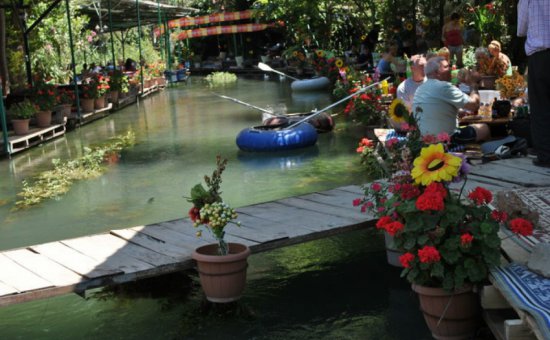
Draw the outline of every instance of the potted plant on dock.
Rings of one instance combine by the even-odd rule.
[[[197,262],[201,285],[209,301],[223,303],[234,301],[240,298],[245,287],[246,281],[247,259],[250,254],[250,250],[246,245],[235,243],[228,243],[224,241],[225,227],[230,223],[241,224],[233,221],[237,216],[236,211],[221,199],[220,185],[222,181],[221,176],[227,164],[227,159],[223,159],[218,155],[216,160],[217,166],[211,177],[207,176],[203,177],[208,188],[207,191],[200,182],[191,189],[191,196],[187,200],[194,204],[188,213],[196,228],[203,226],[213,235],[218,243],[202,246],[196,249],[192,256]],[[198,231],[197,235],[201,236],[201,231]]]
[[[434,139],[422,148],[419,155],[414,159],[412,170],[408,173],[403,172],[388,185],[389,195],[380,198],[378,211],[382,215],[375,226],[393,234],[395,246],[404,253],[398,258],[404,268],[402,274],[412,284],[412,288],[418,295],[425,320],[435,338],[470,339],[479,327],[480,309],[475,287],[486,282],[491,268],[500,264],[500,241],[498,233],[500,226],[507,226],[514,232],[523,235],[531,235],[533,228],[531,222],[522,218],[516,218],[508,221],[506,213],[491,209],[492,193],[481,187],[476,187],[463,198],[464,182],[458,192],[450,189],[450,183],[466,177],[465,159],[446,151],[443,143]]]
[[[96,91],[94,105],[94,109],[102,109],[106,107],[107,103],[106,96],[110,89],[109,82],[109,77],[99,74],[95,74],[93,78],[92,82],[96,87]]]
[[[94,111],[95,104],[95,100],[97,95],[97,88],[96,84],[92,81],[93,80],[89,78],[82,81],[80,88],[79,86],[80,106],[82,111],[86,113]]]
[[[34,116],[36,111],[34,104],[27,99],[26,99],[21,102],[16,103],[11,106],[9,111],[12,118],[11,122],[16,135],[26,135],[29,131],[29,126],[30,118]]]
[[[71,109],[75,101],[75,96],[73,91],[66,89],[58,89],[56,101],[57,102],[57,106],[55,110],[57,114],[55,119],[56,123],[63,123],[64,118],[69,116],[71,112]]]
[[[31,89],[31,98],[37,109],[35,116],[36,120],[36,125],[42,128],[51,126],[52,114],[52,110],[56,104],[57,90],[56,86],[43,81],[44,80],[37,80],[34,85]]]
[[[493,193],[479,186],[463,196],[469,165],[462,156],[448,152],[449,135],[443,133],[437,136],[429,135],[421,136],[416,124],[416,116],[404,112],[398,117],[402,134],[387,139],[381,155],[373,154],[374,143],[362,143],[361,153],[370,166],[376,166],[375,162],[381,160],[388,179],[365,186],[365,196],[353,202],[364,211],[371,211],[379,218],[375,226],[392,236],[394,249],[401,252],[398,260],[403,268],[402,277],[406,277],[419,297],[421,307],[426,321],[435,338],[467,339],[472,337],[478,326],[480,309],[475,287],[487,281],[490,268],[500,264],[500,240],[498,234],[500,227],[509,227],[513,232],[525,235],[532,233],[533,225],[527,220],[518,217],[508,221],[507,214],[489,207]],[[460,186],[459,190],[450,190],[452,183]]]
[[[114,70],[110,75],[109,79],[110,93],[110,98],[112,103],[118,103],[119,97],[123,97],[129,90],[129,85],[128,76],[123,73],[122,71],[118,70]]]

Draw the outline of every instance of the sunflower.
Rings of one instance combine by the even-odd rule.
[[[427,147],[422,148],[421,153],[414,161],[414,166],[411,172],[411,174],[416,183],[424,185],[428,185],[433,182],[449,181],[456,177],[461,166],[462,161],[461,158],[444,152],[443,144],[432,144]]]
[[[405,104],[401,99],[397,98],[392,101],[392,102],[389,107],[389,115],[390,119],[396,123],[403,123],[407,122],[407,120],[409,113],[407,108]]]
[[[412,23],[408,22],[405,24],[405,28],[409,31],[412,31],[413,27],[414,27]]]
[[[336,67],[341,68],[344,64],[343,60],[339,58],[337,60],[336,58],[335,65]]]
[[[361,41],[365,41],[367,37],[365,36],[367,35],[362,35],[361,37]]]
[[[324,51],[322,50],[318,50],[314,53],[316,53],[317,57],[321,58],[324,57]]]

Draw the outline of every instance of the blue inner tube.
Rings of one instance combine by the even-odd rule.
[[[287,128],[288,125],[274,125],[268,126],[264,125],[243,129],[238,135],[236,139],[237,146],[244,151],[258,151],[256,152],[270,151],[291,150],[310,146],[315,144],[317,140],[317,130],[310,124],[305,122],[291,128]]]

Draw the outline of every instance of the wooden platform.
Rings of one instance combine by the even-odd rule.
[[[212,239],[207,236],[198,239],[195,235],[195,229],[189,219],[181,219],[156,224],[111,231],[107,233],[37,245],[0,253],[0,306],[7,305],[74,292],[82,295],[87,289],[120,283],[182,270],[192,266],[191,253],[198,245],[212,243]],[[360,213],[359,209],[352,206],[352,201],[361,195],[361,190],[356,185],[337,189],[243,207],[238,210],[241,227],[231,226],[227,229],[227,241],[248,244],[254,253],[328,236],[347,231],[372,226],[373,217]]]
[[[97,119],[102,118],[108,115],[111,111],[113,107],[113,103],[108,103],[105,108],[99,109],[95,109],[90,112],[85,112],[81,113],[80,118],[76,112],[72,112],[68,119],[68,123],[67,125],[71,128],[83,125],[93,121]]]
[[[64,135],[66,131],[65,123],[60,124],[54,124],[49,127],[45,128],[31,128],[28,134],[24,135],[18,135],[10,134],[8,137],[9,150],[8,153],[11,154],[19,152],[54,138]],[[0,150],[4,150],[3,143],[3,138],[1,138],[1,132],[0,135]]]

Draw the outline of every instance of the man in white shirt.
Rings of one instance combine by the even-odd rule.
[[[424,83],[427,79],[425,76],[424,67],[426,63],[426,59],[421,55],[415,55],[411,57],[411,69],[412,75],[400,84],[399,85],[396,92],[396,96],[403,101],[409,110],[411,109],[413,103],[413,99],[416,91],[418,87]]]
[[[477,84],[472,78],[470,84],[471,91],[469,95],[464,93],[450,83],[451,77],[451,69],[448,61],[443,57],[438,57],[429,58],[424,68],[428,80],[418,88],[415,94],[413,102],[413,113],[419,112],[417,117],[420,131],[422,135],[430,134],[435,135],[444,132],[450,135],[453,142],[461,144],[486,139],[490,133],[487,124],[473,124],[458,130],[458,110],[462,108],[467,110],[476,111],[479,106],[479,96],[477,88]]]

